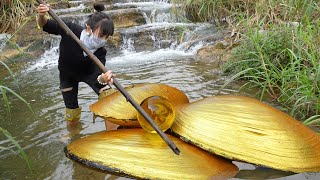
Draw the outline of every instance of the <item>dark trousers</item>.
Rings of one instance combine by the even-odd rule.
[[[92,73],[88,74],[72,74],[65,72],[61,72],[61,70],[59,75],[60,79],[60,87],[64,101],[66,108],[71,109],[75,109],[79,107],[78,102],[78,92],[79,82],[83,82],[90,86],[98,96],[99,90],[105,86],[100,84],[99,84],[97,80],[98,75],[102,74],[101,73],[100,71],[96,71]]]

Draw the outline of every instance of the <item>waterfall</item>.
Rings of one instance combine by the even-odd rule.
[[[133,1],[122,3],[115,3],[109,6],[112,10],[104,11],[114,18],[116,24],[122,23],[116,19],[126,17],[126,13],[132,13],[139,17],[139,14],[146,22],[132,27],[116,28],[115,32],[119,32],[119,46],[116,48],[107,43],[106,47],[108,52],[112,52],[112,57],[106,58],[118,62],[119,58],[126,59],[131,59],[127,57],[133,57],[136,59],[142,59],[138,56],[150,57],[148,58],[153,59],[162,53],[162,57],[170,58],[170,56],[177,58],[177,57],[194,56],[199,49],[208,43],[203,40],[207,36],[216,33],[216,31],[213,25],[203,23],[199,24],[183,22],[180,22],[173,12],[171,14],[172,5],[169,1],[161,0],[156,0],[158,1],[140,2]],[[57,63],[58,55],[58,47],[60,40],[59,36],[48,35],[44,39],[43,43],[48,49],[38,61],[38,64],[33,64],[31,70],[54,67]],[[65,14],[60,16],[63,20],[72,21],[83,26],[89,14],[77,13],[79,14]],[[83,1],[76,1],[72,2],[80,4],[73,8],[56,10],[56,12],[67,13],[76,12],[85,8]],[[129,17],[134,20],[135,17]]]
[[[134,44],[134,40],[133,40],[130,38],[128,38],[124,36],[123,39],[123,43],[120,47],[120,49],[124,52],[122,53],[126,54],[130,52],[135,52],[135,49],[133,45]]]

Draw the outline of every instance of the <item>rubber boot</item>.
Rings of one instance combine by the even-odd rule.
[[[81,110],[82,108],[80,107],[75,109],[70,109],[66,108],[65,112],[65,116],[66,120],[71,122],[78,121],[79,121],[79,120],[81,116]]]

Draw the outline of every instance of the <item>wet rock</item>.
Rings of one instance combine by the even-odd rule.
[[[141,25],[146,24],[146,20],[143,15],[142,11],[140,9],[132,8],[134,9],[116,10],[107,12],[111,15],[111,16],[114,22],[115,26],[116,27],[120,28],[127,27],[137,26]]]
[[[219,68],[230,56],[230,51],[226,50],[226,46],[223,41],[219,41],[214,45],[209,45],[202,48],[197,51],[196,60],[201,61],[209,62],[213,68]]]
[[[2,51],[0,55],[0,61],[6,61],[10,60],[10,62],[19,61],[28,61],[31,59],[35,59],[33,58],[40,57],[44,52],[44,50],[40,49],[38,49],[34,51],[28,51],[28,47],[24,47],[17,49],[11,48],[7,48]]]
[[[110,15],[114,22],[116,28],[120,28],[136,26],[142,25],[146,23],[146,21],[141,10],[136,8],[132,9],[124,9],[108,11],[105,11],[106,14]],[[93,13],[90,13],[86,14],[68,15],[64,15],[60,16],[62,20],[71,21],[77,23],[81,25],[84,25],[86,21],[88,16]]]
[[[132,3],[133,2],[133,0],[112,0],[113,3]],[[155,0],[134,0],[134,3],[135,2],[155,2]],[[165,1],[169,3],[170,3],[170,0]]]
[[[50,7],[53,9],[63,9],[73,7],[71,6],[72,4],[67,1],[49,1],[45,3],[50,4]]]
[[[217,28],[213,25],[208,26],[208,25],[206,26],[201,27],[203,28],[198,28],[188,35],[192,37],[185,37],[184,40],[188,42],[187,45],[188,49],[200,43],[201,42],[205,44],[213,44],[218,42],[222,40],[225,36],[224,34],[225,32],[220,30],[216,30]]]
[[[18,44],[23,47],[26,46],[27,46],[40,39],[41,41],[43,38],[43,37],[46,33],[42,31],[42,28],[38,28],[37,26],[36,19],[34,18],[29,21],[29,22],[25,24],[25,26],[20,29],[16,34],[14,42]]]
[[[192,24],[168,24],[148,25],[148,24],[143,26],[135,27],[123,30],[120,31],[121,40],[121,44],[125,46],[124,48],[128,48],[128,46],[132,45],[136,52],[146,51],[150,51],[162,48],[169,48],[174,43],[178,44],[181,33],[179,30],[182,28],[187,31],[187,29],[191,31],[196,27]],[[132,44],[129,43],[132,42]]]
[[[137,8],[137,5],[125,4],[114,4],[106,6],[106,10],[113,10],[124,9]]]
[[[4,61],[12,58],[13,57],[14,57],[20,54],[21,53],[17,50],[13,49],[7,49],[3,50],[0,54],[0,61]]]
[[[216,43],[214,47],[216,48],[214,49],[225,49],[230,45],[227,41],[223,40],[224,41],[220,41]]]
[[[121,41],[120,36],[120,34],[117,30],[112,37],[113,38],[109,38],[105,47],[107,51],[107,57],[114,57],[118,55],[119,55],[120,51],[119,50]]]
[[[63,9],[57,9],[53,11],[58,15],[70,14],[74,14],[83,12],[87,11],[89,14],[89,12],[93,12],[93,8],[92,10],[82,4],[80,4],[79,6]]]
[[[100,3],[107,4],[117,3],[117,0],[95,0],[94,2]],[[91,0],[90,0],[91,2],[93,1]]]
[[[10,45],[7,45],[4,49],[3,47],[3,52],[1,52],[0,59],[4,60],[11,59],[15,59],[18,57],[25,57],[25,55],[33,57],[37,57],[41,55],[48,46],[44,46],[43,42],[45,41],[43,40],[46,35],[42,30],[37,28],[36,20],[35,19],[31,19],[30,21],[25,24],[25,25],[10,38]]]

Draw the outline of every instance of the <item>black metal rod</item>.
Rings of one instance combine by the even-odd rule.
[[[113,83],[114,85],[122,94],[145,119],[167,144],[173,151],[175,154],[179,155],[180,151],[177,147],[162,131],[159,127],[154,121],[142,108],[137,102],[135,102],[131,95],[127,92],[117,80],[114,76],[113,79]],[[58,24],[66,33],[68,35],[74,40],[77,42],[77,43],[83,50],[88,56],[104,73],[108,71],[107,69],[93,53],[85,46],[82,42],[69,28],[57,15],[56,13],[51,10],[51,8],[50,8],[48,13],[50,14],[52,18],[56,20]],[[41,4],[46,4],[41,0],[36,0]]]

